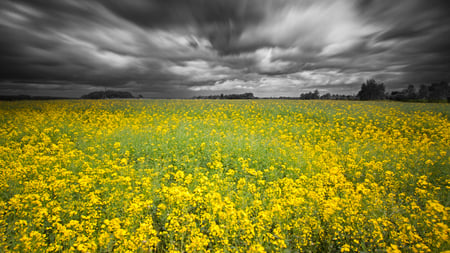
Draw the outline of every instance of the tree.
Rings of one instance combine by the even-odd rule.
[[[413,100],[419,97],[418,96],[416,93],[414,85],[408,85],[408,87],[407,88],[402,90],[403,91],[392,91],[390,97],[388,98],[394,100],[403,101]]]
[[[385,87],[383,83],[378,83],[373,79],[371,79],[362,84],[361,89],[358,93],[357,97],[358,96],[360,100],[377,100],[384,99],[385,97]]]
[[[316,89],[313,94],[313,99],[319,99],[319,91]]]
[[[331,99],[331,94],[329,93],[327,93],[325,94],[321,96],[320,95],[320,99],[324,99],[327,100]]]
[[[302,99],[306,100],[313,99],[318,99],[320,98],[319,93],[320,92],[316,89],[314,92],[302,93],[299,98]]]
[[[422,84],[419,89],[418,96],[418,98],[423,99],[427,99],[429,96],[429,91],[428,87],[424,84]]]
[[[441,81],[443,82],[436,83],[432,83],[430,87],[429,88],[429,100],[434,101],[447,100],[450,94],[450,88],[447,82]]]
[[[405,91],[406,99],[414,99],[418,96],[416,94],[414,85],[409,85]]]
[[[105,91],[98,91],[92,92],[81,97],[83,99],[97,99],[116,98],[134,98],[132,94],[129,92],[121,91],[107,90]]]
[[[200,99],[255,99],[258,97],[255,97],[253,93],[245,93],[241,94],[232,94],[226,95],[222,94],[218,95],[200,96],[197,96],[193,98]]]

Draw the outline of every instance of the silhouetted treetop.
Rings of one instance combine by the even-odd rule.
[[[377,100],[384,99],[385,97],[385,85],[382,83],[378,83],[373,79],[371,79],[366,81],[366,82],[362,84],[361,89],[358,93],[357,97],[358,96],[360,100]]]
[[[320,92],[316,89],[314,92],[302,93],[301,93],[299,98],[305,100],[315,99],[319,99],[320,98],[319,93]]]
[[[413,85],[409,85],[407,88],[400,91],[392,91],[389,99],[401,101],[418,101],[439,102],[443,102],[445,101],[450,102],[450,87],[448,82],[442,81],[437,83],[433,83],[429,85],[421,84],[417,93]]]
[[[438,83],[432,83],[431,86],[428,87],[428,99],[431,101],[439,101],[446,100],[450,99],[450,87],[448,83],[443,81],[442,81]]]
[[[256,98],[253,93],[244,93],[242,94],[232,94],[226,95],[222,94],[218,95],[200,96],[193,97],[196,99],[256,99]]]
[[[98,99],[117,98],[134,98],[132,94],[129,92],[121,91],[107,90],[105,91],[98,91],[92,92],[81,97],[83,99]]]

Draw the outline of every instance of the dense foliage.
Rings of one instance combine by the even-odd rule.
[[[133,95],[129,92],[123,91],[107,90],[105,91],[98,91],[92,92],[81,97],[83,99],[97,99],[116,98],[133,98]]]
[[[0,102],[0,252],[112,252],[266,252],[438,252],[450,249],[448,216],[450,200],[450,107],[446,104],[427,104],[347,101],[251,100],[242,101],[168,100],[71,100],[53,101]]]
[[[254,99],[256,98],[253,93],[245,93],[241,94],[227,94],[215,95],[201,96],[197,96],[193,98],[197,99]]]
[[[372,79],[367,81],[361,85],[361,90],[358,92],[357,97],[359,97],[361,101],[362,100],[380,100],[385,98],[385,87],[383,83],[378,83],[374,80]]]

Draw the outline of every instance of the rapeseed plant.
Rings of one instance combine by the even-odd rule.
[[[260,100],[256,101],[131,100],[79,101],[58,101],[0,102],[0,252],[125,252],[278,252],[283,251],[306,252],[436,252],[450,250],[449,227],[450,108],[444,104],[404,104],[388,102],[303,101]]]

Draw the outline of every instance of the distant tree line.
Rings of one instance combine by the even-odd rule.
[[[301,93],[298,99],[305,100],[319,99],[324,100],[354,100],[357,98],[356,97],[352,95],[348,95],[334,94],[328,93],[321,95],[320,95],[318,90],[317,89],[313,91],[315,92]]]
[[[108,90],[104,91],[98,91],[92,92],[88,94],[81,96],[82,99],[103,99],[122,98],[134,98],[132,94],[129,92],[123,91]]]
[[[313,92],[303,93],[301,93],[299,98],[303,100],[319,99],[320,97],[319,92],[317,89]]]
[[[348,95],[332,94],[328,93],[321,95],[317,89],[306,93],[302,93],[297,97],[277,97],[263,98],[266,99],[286,99],[315,100],[317,99],[328,100],[389,100],[405,101],[444,102],[442,101],[450,102],[450,88],[449,83],[444,81],[428,85],[422,84],[418,90],[415,89],[414,85],[410,85],[406,88],[400,91],[392,91],[390,94],[386,92],[386,88],[384,84],[376,81],[373,78],[363,83],[357,95]],[[197,96],[193,99],[258,99],[251,93],[244,93],[242,94],[235,94],[225,95],[223,94],[217,95]]]
[[[130,92],[110,90],[105,90],[107,91],[97,91],[81,96],[82,99],[104,99],[125,98],[123,99],[131,98],[135,98]],[[44,100],[65,99],[70,99],[66,97],[41,96],[18,95],[0,95],[0,100],[8,101],[25,100]],[[137,98],[142,98],[142,95],[139,95]]]
[[[357,98],[357,97],[353,95],[349,95],[335,94],[326,93],[326,94],[320,96],[320,99],[329,100],[356,100]]]
[[[226,95],[222,94],[218,95],[198,96],[194,97],[194,99],[254,99],[256,98],[253,93],[244,93],[242,94],[232,94]]]
[[[424,84],[421,85],[417,91],[413,84],[400,91],[393,91],[389,94],[385,91],[386,89],[384,84],[371,79],[362,84],[359,92],[355,95],[348,95],[332,94],[328,93],[321,95],[317,89],[314,92],[302,93],[297,97],[272,97],[269,99],[294,99],[309,100],[313,99],[334,100],[381,100],[386,99],[400,101],[410,101],[441,102],[445,101],[450,103],[450,87],[448,82],[440,81],[442,82],[432,83],[428,85]],[[135,98],[130,92],[110,90],[103,91],[97,91],[81,96],[82,99],[94,99]],[[192,97],[195,99],[259,99],[252,93],[244,93],[242,94],[214,95],[200,96]],[[38,96],[21,95],[1,96],[0,94],[0,100],[38,100],[61,99],[68,99],[64,97]],[[142,94],[137,97],[142,99]]]
[[[418,90],[415,89],[414,85],[410,85],[406,88],[400,91],[393,91],[389,94],[385,91],[386,89],[384,83],[380,83],[372,79],[362,84],[360,90],[356,96],[348,95],[332,95],[329,93],[323,95],[319,95],[318,89],[313,92],[301,93],[298,98],[299,99],[307,100],[312,99],[339,100],[382,100],[386,99],[400,101],[415,101],[440,102],[445,101],[450,102],[450,88],[449,83],[444,81],[428,85],[422,84]]]
[[[316,89],[314,92],[302,93],[299,95],[299,99],[304,100],[316,99],[331,100],[378,100],[386,98],[385,91],[385,87],[383,83],[379,83],[372,79],[362,84],[360,90],[357,95],[345,95],[333,94],[327,93],[323,95],[320,95],[318,90]]]
[[[403,101],[425,101],[434,102],[445,101],[450,102],[450,87],[448,83],[441,81],[443,82],[433,83],[429,85],[422,84],[417,91],[414,86],[415,85],[410,85],[406,88],[400,91],[394,91],[387,97],[392,100]]]
[[[67,99],[66,97],[62,97],[44,96],[38,96],[20,95],[1,95],[0,98],[0,100],[5,101],[9,101],[28,100],[48,100],[63,99]]]

